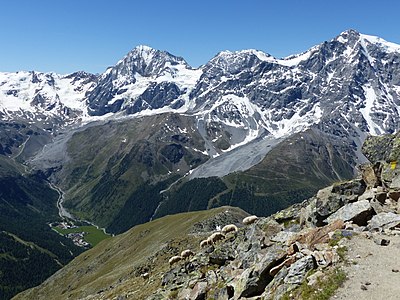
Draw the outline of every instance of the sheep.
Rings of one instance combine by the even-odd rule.
[[[259,219],[258,218],[258,217],[254,215],[250,216],[249,216],[243,219],[243,224],[248,225],[252,224]]]
[[[209,241],[207,238],[206,240],[202,240],[200,243],[200,247],[203,248],[207,246],[208,244],[209,246]]]
[[[182,260],[182,257],[180,256],[174,256],[170,258],[169,261],[170,266],[174,265],[173,264]]]
[[[214,233],[210,236],[209,237],[207,240],[209,241],[209,244],[215,244],[216,242],[225,238],[225,235],[223,233],[219,232],[216,232]]]
[[[146,273],[141,274],[140,276],[144,279],[146,280],[149,279],[150,275],[147,271]]]
[[[182,259],[185,259],[189,257],[194,255],[194,254],[191,250],[187,249],[183,251],[182,250],[181,255]]]
[[[226,234],[230,232],[237,232],[238,230],[237,226],[232,224],[231,224],[224,226],[221,231],[224,234]]]

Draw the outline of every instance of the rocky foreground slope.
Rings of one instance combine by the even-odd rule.
[[[344,267],[351,265],[347,249],[359,249],[360,245],[374,243],[384,255],[386,246],[393,253],[400,253],[399,249],[391,247],[391,239],[398,239],[400,234],[400,179],[397,161],[400,156],[400,139],[398,135],[367,139],[363,150],[372,163],[360,167],[360,178],[335,184],[319,191],[316,196],[266,218],[259,218],[253,224],[244,225],[240,220],[248,214],[238,209],[225,207],[212,210],[167,216],[149,223],[137,226],[125,233],[105,242],[83,254],[40,286],[18,295],[15,299],[48,299],[56,295],[58,299],[261,299],[310,299],[317,296],[327,300],[346,278]],[[220,240],[201,248],[199,243],[226,224],[235,224],[239,230],[228,233]],[[194,255],[171,264],[167,261],[187,249],[193,251]],[[360,293],[371,288],[371,282],[355,283]],[[390,276],[398,272],[400,265],[394,259]],[[391,289],[383,291],[391,300]],[[376,293],[380,293],[379,286],[375,285]],[[339,290],[340,298],[346,293]]]

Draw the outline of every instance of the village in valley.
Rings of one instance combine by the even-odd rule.
[[[72,240],[74,244],[80,247],[87,249],[94,246],[102,240],[109,237],[104,231],[94,226],[89,224],[81,226],[77,226],[77,225],[70,221],[65,221],[60,222],[54,222],[49,224],[50,227],[58,233]]]

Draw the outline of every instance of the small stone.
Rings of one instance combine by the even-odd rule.
[[[381,238],[377,238],[379,239],[374,239],[374,241],[377,245],[384,246],[388,246],[390,244],[390,240]]]
[[[366,292],[367,288],[365,285],[361,285],[360,289],[361,287],[361,290],[365,290]]]
[[[399,269],[392,269],[392,272],[397,273],[399,272]]]

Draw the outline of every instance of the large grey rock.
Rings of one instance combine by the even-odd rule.
[[[326,222],[329,223],[333,222],[335,220],[351,221],[358,225],[366,225],[368,220],[370,219],[373,213],[373,210],[368,200],[362,200],[357,202],[347,204],[326,219]]]
[[[370,200],[374,198],[375,197],[375,193],[374,189],[369,189],[365,191],[358,199],[360,201],[366,200]]]
[[[366,186],[362,179],[356,179],[351,181],[339,184],[333,185],[324,189],[320,190],[317,194],[315,208],[318,226],[322,225],[322,221],[329,216],[337,211],[346,204],[357,201],[358,197],[365,192]]]
[[[371,217],[373,218],[369,221],[368,228],[370,230],[378,230],[391,229],[395,227],[399,227],[400,225],[400,215],[390,212],[383,212]]]
[[[258,258],[256,263],[251,267],[245,270],[235,281],[232,285],[234,289],[235,299],[238,299],[242,297],[250,297],[262,294],[267,286],[274,278],[268,273],[274,266],[278,265],[281,260],[285,257],[286,253],[285,248],[278,244],[275,244],[266,251],[262,251],[257,254]]]
[[[317,267],[315,260],[313,256],[309,255],[309,256],[304,257],[299,260],[290,266],[289,271],[288,269],[288,274],[284,280],[285,283],[292,284],[301,284],[305,278],[307,274],[307,272]]]
[[[296,236],[297,236],[297,233],[288,231],[282,231],[278,233],[270,239],[271,241],[283,243],[290,243],[291,240]]]

